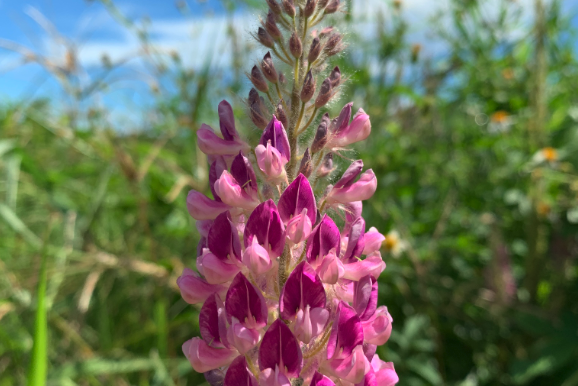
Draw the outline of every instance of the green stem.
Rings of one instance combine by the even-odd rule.
[[[303,128],[297,132],[297,136],[299,136],[309,127],[316,116],[317,112],[318,112],[318,108],[316,107],[313,112],[310,118]]]
[[[290,61],[285,57],[280,54],[278,50],[274,47],[273,46],[272,50],[275,55],[282,61],[289,65],[292,65],[292,61]]]

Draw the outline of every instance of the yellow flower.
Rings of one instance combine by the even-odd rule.
[[[398,257],[408,246],[406,241],[401,239],[399,234],[396,230],[392,230],[387,234],[385,235],[385,239],[382,243],[382,247],[386,252],[390,252],[394,257]]]
[[[554,162],[558,160],[558,154],[557,150],[551,147],[546,147],[541,150],[542,155],[545,160],[549,162]]]

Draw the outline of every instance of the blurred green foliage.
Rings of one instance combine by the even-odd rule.
[[[513,1],[451,1],[447,11],[431,22],[431,43],[446,47],[430,58],[423,55],[424,48],[410,41],[411,24],[403,19],[403,2],[394,1],[379,18],[374,40],[351,33],[348,52],[340,58],[341,71],[351,76],[341,102],[351,98],[371,116],[373,135],[345,157],[360,157],[378,176],[379,190],[363,209],[368,224],[385,233],[396,229],[401,254],[384,252],[388,267],[381,278],[379,302],[388,306],[395,322],[391,340],[378,350],[382,357],[394,361],[403,385],[578,385],[578,264],[578,86],[574,27],[558,1],[536,1],[532,11]],[[151,90],[156,102],[146,129],[128,133],[110,123],[103,108],[90,102],[93,94],[107,90],[102,77],[82,89],[73,70],[56,76],[69,93],[67,109],[57,115],[46,100],[25,101],[0,107],[0,385],[25,385],[33,344],[37,284],[43,255],[47,260],[48,385],[198,385],[205,379],[192,371],[179,346],[198,332],[197,309],[183,303],[174,282],[184,266],[193,266],[198,236],[184,204],[187,189],[207,190],[207,167],[203,155],[196,150],[195,133],[201,122],[216,122],[216,100],[230,98],[247,136],[254,136],[239,96],[249,84],[242,77],[252,45],[243,43],[245,35],[231,24],[230,36],[235,52],[231,69],[214,68],[209,57],[205,67],[194,71],[183,66],[177,53],[168,63],[148,49],[151,72],[158,81]],[[144,47],[151,47],[145,32],[120,14],[111,2],[103,1],[118,20],[139,37]],[[350,13],[345,23],[364,23],[355,13]],[[226,2],[231,11],[236,3]]]

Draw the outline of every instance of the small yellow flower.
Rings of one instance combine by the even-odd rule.
[[[492,114],[491,119],[491,121],[495,123],[502,124],[507,122],[509,116],[507,112],[502,110],[499,110]]]
[[[514,78],[514,73],[513,69],[509,68],[507,68],[503,70],[502,73],[503,78],[507,80],[510,80]]]
[[[537,213],[541,216],[546,216],[550,213],[551,209],[550,205],[544,202],[539,202],[537,205],[536,209]]]
[[[386,236],[385,234],[385,239],[382,243],[382,247],[386,252],[390,252],[394,257],[398,257],[407,247],[407,242],[401,239],[399,233],[395,230],[391,230]]]
[[[551,147],[546,147],[541,150],[543,156],[546,161],[550,162],[554,162],[558,160],[558,154],[557,150]]]

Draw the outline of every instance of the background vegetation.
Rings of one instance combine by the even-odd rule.
[[[515,1],[452,0],[448,9],[431,23],[431,43],[444,47],[437,56],[427,58],[407,34],[413,26],[402,18],[403,1],[392,1],[380,18],[375,40],[356,33],[364,15],[348,14],[344,23],[350,31],[348,51],[340,58],[342,71],[351,77],[341,102],[330,107],[333,114],[350,99],[372,116],[372,139],[357,147],[357,155],[378,175],[379,190],[363,211],[368,223],[385,233],[395,230],[400,240],[391,237],[383,251],[388,267],[381,279],[379,303],[387,305],[395,320],[392,338],[380,351],[387,360],[393,360],[403,385],[578,385],[578,266],[578,70],[573,19],[562,11],[563,2],[534,0],[532,10]],[[117,126],[96,98],[108,90],[109,74],[126,64],[103,61],[103,67],[86,83],[72,43],[63,38],[67,57],[60,67],[38,54],[2,43],[46,67],[67,93],[63,100],[33,99],[0,105],[0,385],[43,384],[44,371],[50,385],[202,385],[204,377],[194,373],[180,351],[181,343],[198,333],[197,311],[181,301],[175,281],[184,266],[193,266],[198,236],[184,202],[189,188],[207,191],[207,165],[196,146],[195,131],[202,122],[215,123],[217,101],[231,99],[246,136],[257,136],[241,98],[249,88],[244,75],[252,45],[232,21],[228,35],[234,55],[228,68],[215,67],[210,57],[202,69],[190,69],[182,64],[183,53],[162,53],[151,44],[144,25],[127,19],[107,0],[101,2],[142,44],[142,60],[149,72],[153,106],[144,116],[142,129],[128,132]],[[261,1],[243,5],[262,7]]]

